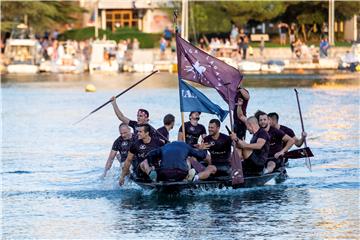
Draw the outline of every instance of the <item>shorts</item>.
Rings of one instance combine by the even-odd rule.
[[[245,175],[258,175],[263,171],[264,167],[264,161],[261,159],[253,152],[249,157],[242,162],[243,171]]]
[[[231,167],[229,163],[214,163],[214,167],[215,166],[217,170],[214,176],[216,177],[221,176],[229,176],[231,173]]]
[[[275,162],[276,165],[274,170],[276,170],[284,166],[285,166],[285,162],[283,158],[276,159],[274,158],[270,158],[272,159],[269,159],[266,161],[266,165],[264,166],[267,166],[268,162],[271,161]]]
[[[188,175],[188,171],[181,169],[161,169],[161,168],[156,170],[157,174],[157,181],[180,181],[184,180],[187,176]]]

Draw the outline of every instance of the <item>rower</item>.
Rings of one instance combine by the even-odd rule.
[[[131,120],[124,115],[120,110],[116,102],[116,98],[114,96],[110,99],[112,104],[112,105],[116,115],[120,121],[130,126],[133,130],[135,135],[137,134],[138,128],[140,125],[149,123],[149,112],[145,109],[139,109],[137,113],[137,121]],[[156,136],[156,130],[152,127],[149,125],[151,129],[150,130],[150,135],[152,136]]]
[[[120,163],[120,169],[123,166],[128,154],[128,151],[131,145],[134,141],[133,135],[129,126],[124,123],[121,123],[119,127],[119,131],[120,135],[114,142],[107,161],[105,167],[104,173],[102,174],[102,178],[106,177],[107,172],[111,167],[113,163],[115,156],[116,156]]]
[[[246,124],[248,130],[253,136],[249,144],[238,138],[235,133],[230,134],[231,139],[235,141],[237,148],[242,149],[242,154],[244,161],[242,162],[244,175],[258,175],[262,173],[268,156],[270,145],[270,141],[269,143],[270,138],[268,134],[264,129],[259,126],[257,118],[253,116],[247,119]]]
[[[192,146],[197,144],[200,136],[201,136],[203,140],[206,135],[206,131],[205,127],[197,122],[200,120],[200,116],[201,112],[191,112],[189,115],[189,121],[184,123],[185,131],[185,141],[186,143],[191,145]],[[178,134],[178,141],[183,141],[183,133],[182,126],[180,126]]]
[[[220,133],[220,121],[217,119],[210,119],[208,127],[209,135],[204,138],[204,143],[209,151],[210,153],[210,160],[208,163],[213,165],[217,168],[216,176],[227,176],[231,173],[230,164],[230,160],[232,140],[229,136],[222,133]]]
[[[245,125],[246,119],[245,117],[245,123],[242,119],[241,121],[241,116],[245,116],[246,118],[246,111],[247,107],[250,97],[249,93],[247,89],[243,88],[239,85],[235,99],[236,107],[235,105],[234,114],[234,130],[236,134],[239,139],[245,139],[246,133],[247,126]]]
[[[207,168],[196,175],[195,169],[190,169],[188,161],[189,157],[194,157],[200,159],[205,159],[207,155],[206,152],[207,151],[195,149],[189,145],[181,141],[176,141],[165,145],[157,149],[150,152],[147,157],[148,161],[144,161],[143,165],[145,166],[146,171],[149,175],[154,172],[154,167],[150,167],[150,165],[146,165],[147,163],[155,165],[161,157],[159,168],[156,168],[157,178],[156,176],[157,181],[181,181],[185,179],[185,178],[190,181],[205,180],[212,174],[216,173],[216,167],[209,165],[206,167]]]
[[[135,173],[139,178],[144,177],[144,172],[140,165],[145,160],[146,156],[150,151],[160,147],[164,145],[164,143],[158,139],[150,136],[150,124],[143,124],[139,125],[137,134],[138,140],[133,143],[130,147],[128,154],[123,167],[119,181],[120,186],[124,184],[125,177],[129,174],[129,171],[131,164]],[[151,174],[150,178],[154,176]],[[137,159],[134,161],[132,160]]]
[[[268,115],[264,112],[259,110],[255,114],[255,115],[259,122],[260,127],[264,129],[269,134],[270,138],[270,147],[268,157],[269,158],[266,164],[266,168],[264,169],[264,173],[270,173],[284,165],[282,157],[293,145],[295,142],[295,140],[281,130],[271,127],[269,123],[269,119]],[[286,144],[283,147],[283,141]]]
[[[279,116],[276,112],[273,112],[268,114],[270,122],[270,125],[275,128],[281,130],[295,140],[295,144],[297,147],[301,147],[305,140],[306,140],[307,134],[306,132],[302,132],[300,138],[296,137],[296,136],[293,130],[286,126],[278,124]]]
[[[172,128],[173,130],[175,119],[175,118],[172,114],[168,114],[164,116],[163,122],[164,126],[158,129],[157,130],[157,134],[159,139],[165,142],[169,142],[169,133]]]

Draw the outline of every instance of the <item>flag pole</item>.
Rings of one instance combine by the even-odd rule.
[[[184,113],[181,109],[182,103],[183,105],[182,100],[180,84],[181,76],[180,78],[181,64],[181,56],[179,53],[178,36],[177,16],[177,11],[175,9],[173,14],[174,16],[173,21],[174,23],[176,37],[175,35],[176,42],[176,46],[177,62],[178,79],[179,89],[179,93],[180,107],[181,117],[182,135],[182,139],[185,143],[185,132],[184,117]]]
[[[230,124],[231,130],[234,131],[233,127],[233,123],[232,112],[230,101],[230,91],[229,86],[230,88],[230,83],[228,83],[226,84],[227,88],[227,92],[229,101],[228,104],[229,110]]]

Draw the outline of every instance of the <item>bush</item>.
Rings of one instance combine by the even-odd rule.
[[[119,28],[114,32],[107,30],[98,29],[99,39],[102,39],[104,35],[106,35],[106,39],[113,40],[117,42],[120,40],[132,39],[137,38],[140,43],[140,48],[151,48],[158,47],[160,39],[163,34],[156,34],[144,33],[136,29],[132,28]],[[86,27],[88,28],[74,29],[66,31],[59,35],[59,40],[75,40],[80,41],[89,39],[94,38],[95,34],[95,27]]]

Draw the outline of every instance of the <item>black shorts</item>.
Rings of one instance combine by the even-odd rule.
[[[264,166],[267,166],[268,162],[271,161],[275,162],[276,165],[274,170],[276,170],[284,166],[285,166],[285,160],[282,158],[277,159],[273,158],[270,159],[269,158],[266,162],[266,165]]]
[[[216,177],[219,176],[229,176],[231,173],[231,168],[230,163],[214,163],[214,167],[215,166],[217,170],[214,176]]]
[[[158,169],[156,170],[157,174],[157,181],[180,181],[184,180],[187,176],[188,175],[188,171],[181,169]]]
[[[244,139],[245,141],[246,131],[247,129],[245,124],[242,122],[238,122],[234,123],[234,131],[239,139]]]
[[[257,175],[263,171],[264,167],[264,161],[261,159],[253,152],[249,157],[242,162],[243,171],[245,175]]]

